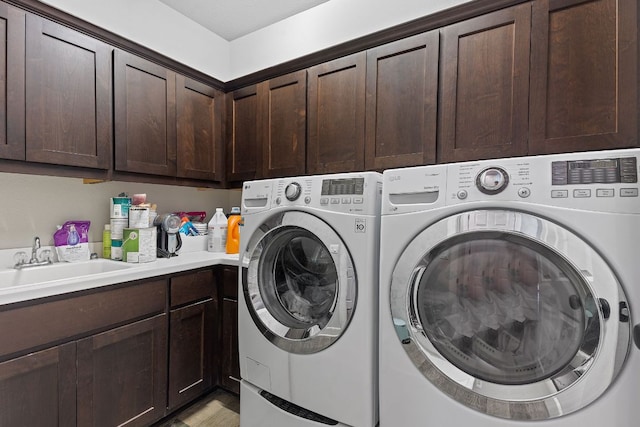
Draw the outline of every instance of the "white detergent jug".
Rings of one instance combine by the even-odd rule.
[[[223,212],[222,208],[216,208],[216,212],[211,219],[208,224],[207,248],[209,252],[215,252],[226,253],[227,226],[227,218]]]

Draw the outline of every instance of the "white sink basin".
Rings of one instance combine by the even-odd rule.
[[[32,285],[60,280],[74,279],[98,274],[112,272],[127,269],[135,265],[119,261],[115,261],[104,259],[96,259],[83,262],[71,263],[63,262],[40,266],[27,267],[19,270],[15,269],[0,270],[0,289],[28,285]]]

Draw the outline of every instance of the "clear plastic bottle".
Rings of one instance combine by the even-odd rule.
[[[224,214],[222,208],[216,208],[216,212],[208,223],[208,233],[207,237],[208,241],[207,248],[209,252],[214,252],[225,253],[226,249],[227,229],[227,218]]]
[[[239,225],[241,220],[240,211],[240,207],[232,207],[230,214],[228,218],[227,236],[226,245],[226,254],[237,254],[239,251],[239,240],[240,236],[239,229]]]

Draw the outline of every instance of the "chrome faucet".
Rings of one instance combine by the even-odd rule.
[[[39,254],[38,252],[41,248],[41,243],[39,237],[36,236],[34,239],[32,249],[31,258],[29,259],[27,253],[22,251],[18,252],[14,255],[14,262],[15,260],[14,269],[20,269],[28,267],[52,264],[53,262],[50,249],[44,250]]]
[[[35,236],[32,249],[31,259],[29,261],[30,265],[39,261],[37,255],[38,255],[38,251],[41,247],[40,241],[39,237]]]

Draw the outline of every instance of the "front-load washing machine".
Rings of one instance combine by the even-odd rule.
[[[240,235],[239,349],[241,374],[241,427],[329,426],[374,427],[377,423],[377,368],[378,254],[382,175],[374,172],[364,172],[253,181],[244,183],[242,197],[243,224]]]
[[[579,427],[609,425],[631,427],[640,420],[640,350],[640,327],[633,328],[634,315],[640,305],[640,259],[637,252],[640,239],[640,205],[638,177],[640,150],[632,149],[477,161],[384,171],[381,229],[380,318],[380,425],[397,427],[444,426],[465,427],[528,426]]]

